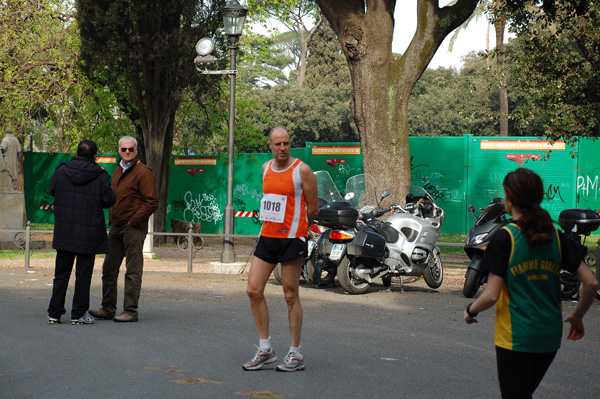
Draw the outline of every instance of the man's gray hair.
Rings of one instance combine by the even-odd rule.
[[[130,136],[124,136],[119,140],[118,147],[121,148],[121,142],[126,141],[131,141],[135,143],[135,148],[139,147],[138,146],[138,143],[136,139],[134,137]]]

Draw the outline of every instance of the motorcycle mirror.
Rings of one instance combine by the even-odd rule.
[[[387,197],[391,194],[391,191],[388,189],[387,189],[383,191],[381,195],[381,199],[383,199]]]
[[[348,201],[352,199],[353,197],[354,199],[354,193],[352,192],[350,192],[346,194],[344,198],[346,202],[347,201]]]
[[[473,205],[469,205],[468,208],[468,209],[470,212],[474,212],[475,211],[475,207]]]

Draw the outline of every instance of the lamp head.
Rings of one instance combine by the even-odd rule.
[[[230,39],[233,43],[233,39],[237,40],[242,33],[243,27],[248,10],[241,6],[237,0],[230,0],[227,4],[222,11],[224,23],[225,33]]]
[[[207,37],[204,37],[197,42],[195,46],[196,51],[199,56],[204,57],[209,55],[213,52],[214,48],[214,43],[212,39]]]

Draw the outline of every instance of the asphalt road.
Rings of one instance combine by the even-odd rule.
[[[468,301],[457,286],[431,291],[422,282],[404,285],[404,293],[396,282],[390,292],[377,285],[370,294],[359,296],[346,295],[338,288],[319,289],[301,288],[305,315],[302,344],[307,370],[294,373],[274,372],[276,363],[254,372],[243,371],[241,365],[254,354],[257,337],[245,292],[245,282],[242,276],[219,276],[204,274],[146,273],[140,306],[140,322],[124,324],[98,320],[94,325],[46,324],[46,312],[51,290],[51,274],[0,268],[0,349],[0,398],[240,398],[345,398],[498,398],[493,339],[494,311],[483,312],[477,325],[467,326],[462,319],[462,311]],[[563,346],[536,394],[535,398],[596,398],[600,396],[600,301],[596,301],[585,319],[587,336],[579,342],[563,341]],[[271,314],[271,336],[279,359],[284,357],[289,346],[286,306],[278,286],[270,283],[267,291]],[[100,303],[100,278],[95,273],[92,288],[92,308]],[[565,314],[576,305],[566,301],[563,307]]]

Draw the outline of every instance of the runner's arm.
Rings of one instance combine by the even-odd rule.
[[[300,166],[300,171],[302,182],[302,189],[304,193],[307,206],[307,216],[309,227],[319,212],[318,203],[318,191],[316,178],[311,168],[307,164],[303,163]]]

